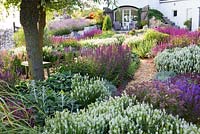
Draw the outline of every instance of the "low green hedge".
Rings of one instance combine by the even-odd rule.
[[[144,39],[147,40],[156,40],[157,43],[164,42],[162,41],[167,41],[169,37],[169,35],[167,34],[161,33],[152,29],[148,30],[147,31],[144,35]]]
[[[200,48],[197,46],[194,45],[192,46],[181,48],[167,49],[163,51],[163,52],[159,54],[155,57],[155,61],[156,67],[159,72],[164,71],[172,71],[176,73],[190,73],[188,72],[195,73],[200,73]]]
[[[99,39],[111,38],[114,34],[115,36],[115,32],[113,31],[103,31],[102,34],[100,34],[94,35],[94,38]]]
[[[92,39],[84,40],[80,41],[81,46],[86,47],[93,47],[91,48],[101,46],[118,45],[121,45],[119,40],[116,38],[107,38],[103,39]]]
[[[57,112],[54,118],[48,118],[45,125],[43,134],[65,134],[63,133],[72,134],[115,134],[140,134],[144,133],[149,134],[162,134],[167,133],[180,134],[193,133],[195,134],[200,133],[200,129],[196,126],[192,124],[190,124],[183,120],[168,114],[164,111],[153,109],[150,105],[142,103],[142,104],[138,103],[134,98],[130,98],[126,96],[122,96],[121,98],[118,97],[114,99],[112,98],[108,101],[103,102],[99,103],[97,102],[90,105],[88,109],[79,111],[78,113],[70,113],[69,111]]]
[[[55,36],[58,36],[67,35],[71,33],[71,30],[66,28],[64,28],[60,29],[52,30],[50,33]]]

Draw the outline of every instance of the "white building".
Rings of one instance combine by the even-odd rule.
[[[0,21],[0,29],[13,29],[13,24],[14,22],[16,27],[20,27],[21,26],[20,23],[19,12],[17,8],[12,8],[7,11],[5,8],[2,8],[2,11],[0,13],[1,16]]]
[[[184,27],[184,22],[187,20],[192,19],[192,30],[197,30],[200,26],[200,0],[118,0],[117,3],[117,7],[122,9],[121,15],[121,19],[119,16],[119,14],[115,7],[110,8],[114,11],[114,19],[115,21],[120,19],[121,21],[122,26],[125,26],[131,23],[132,20],[133,22],[134,14],[137,13],[133,10],[136,10],[138,8],[142,8],[145,6],[149,5],[151,9],[156,9],[162,12],[164,15],[166,17],[176,24],[177,26]]]

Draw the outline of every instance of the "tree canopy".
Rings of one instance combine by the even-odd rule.
[[[49,10],[57,10],[66,9],[67,13],[69,11],[73,11],[74,8],[80,7],[85,4],[83,3],[86,2],[91,2],[89,1],[97,2],[101,3],[103,1],[107,1],[108,5],[114,1],[115,3],[115,0],[85,0],[0,0],[4,5],[7,9],[12,6],[16,6],[20,8],[20,22],[24,30],[25,37],[26,43],[26,47],[28,58],[29,67],[30,71],[31,77],[32,78],[36,80],[40,80],[44,79],[43,60],[42,56],[43,38],[44,30],[46,23],[46,11]]]

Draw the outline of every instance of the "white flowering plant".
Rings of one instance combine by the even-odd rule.
[[[120,41],[116,38],[106,38],[104,39],[93,39],[81,40],[80,42],[81,46],[86,47],[93,47],[91,48],[102,46],[117,45],[121,45]]]
[[[146,104],[142,103],[138,103],[134,97],[127,97],[125,94],[121,97],[111,98],[107,101],[101,102],[96,102],[92,104],[86,109],[82,110],[77,113],[70,113],[69,111],[57,112],[53,118],[48,118],[45,125],[44,129],[43,134],[76,134],[128,134],[140,134],[144,133],[149,134],[187,134],[185,133],[195,134],[200,133],[200,129],[195,125],[188,123],[185,121],[171,115],[166,114],[166,112],[157,109],[153,109],[151,105]]]

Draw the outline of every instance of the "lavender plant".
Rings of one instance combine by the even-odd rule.
[[[135,83],[131,85],[130,84],[126,90],[127,95],[131,96],[135,96],[138,101],[141,102],[145,102],[153,105],[155,107],[153,108],[165,109],[167,112],[168,113],[175,115],[179,115],[179,116],[183,117],[183,113],[185,112],[184,105],[183,107],[184,102],[180,99],[180,96],[179,96],[182,92],[180,89],[173,85],[169,85],[163,82],[157,81],[153,81],[139,83]]]
[[[172,84],[174,85],[182,91],[182,92],[180,95],[180,99],[184,102],[184,106],[186,110],[186,111],[184,114],[184,118],[189,121],[200,124],[200,112],[199,114],[200,108],[200,74],[194,74],[188,73],[186,74],[178,75],[172,78],[167,81],[168,84]]]
[[[200,123],[200,116],[199,112],[200,108],[200,76],[199,74],[195,74],[187,73],[188,74],[184,74],[173,76],[172,77],[162,81],[154,81],[139,83],[135,83],[131,85],[126,89],[126,93],[130,96],[135,96],[138,101],[141,102],[146,102],[151,104],[155,107],[153,108],[165,109],[167,113],[173,114],[174,115],[178,115],[183,118],[187,121],[192,122],[198,124]]]
[[[66,19],[62,20],[54,21],[49,24],[49,28],[50,30],[55,32],[56,31],[61,30],[65,30],[65,29],[70,31],[73,30],[71,31],[76,30],[80,30],[84,28],[85,26],[89,26],[91,24],[90,20],[84,19]]]
[[[98,29],[94,29],[84,32],[83,36],[85,36],[82,38],[91,38],[95,36],[95,35],[99,35],[102,34],[102,31]]]
[[[131,52],[129,47],[125,45],[121,46],[118,46],[113,45],[109,46],[102,46],[95,49],[94,50],[90,49],[82,49],[80,53],[82,57],[84,57],[91,58],[97,65],[97,73],[99,76],[104,78],[112,82],[116,85],[117,85],[127,79],[128,75],[128,69],[131,64],[132,61],[131,56]]]

